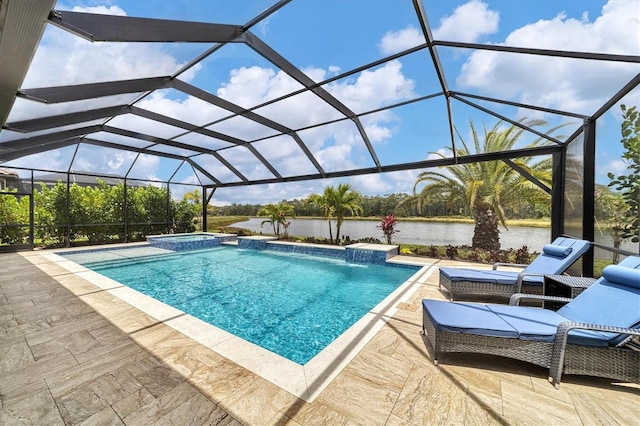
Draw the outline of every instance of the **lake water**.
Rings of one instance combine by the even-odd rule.
[[[474,226],[471,224],[427,222],[409,221],[405,222],[401,221],[396,226],[397,233],[393,235],[392,242],[397,243],[424,245],[471,245]],[[502,248],[519,248],[525,245],[532,248],[541,247],[549,242],[551,233],[550,228],[520,227],[516,228],[512,227],[507,230],[501,228],[500,240]],[[379,221],[353,220],[346,220],[341,227],[341,236],[348,236],[352,239],[371,237],[379,239],[384,242],[384,236],[381,230],[377,228]],[[328,221],[319,219],[292,219],[289,234],[295,236],[312,236],[329,238]],[[274,233],[271,225],[267,223],[261,227],[262,218],[252,218],[248,221],[239,222],[231,226],[247,229],[253,232],[269,234]],[[332,229],[335,235],[335,222]]]
[[[393,235],[392,243],[427,245],[471,245],[474,228],[473,224],[412,221],[399,221],[396,228],[399,232]],[[501,248],[506,249],[511,248],[518,249],[525,245],[532,251],[538,251],[551,240],[551,228],[527,227],[513,227],[507,229],[500,227],[500,238]],[[348,220],[343,223],[340,236],[348,236],[352,239],[371,237],[376,238],[384,242],[384,236],[381,230],[377,228],[379,221],[353,220]],[[291,219],[289,234],[293,236],[308,236],[329,238],[328,221],[319,219]],[[261,227],[262,218],[251,218],[250,220],[233,224],[232,226],[246,229],[256,233],[273,234],[273,227],[267,223]],[[612,246],[612,242],[609,234],[600,235],[596,232],[596,241],[605,245]],[[623,244],[622,248],[634,252],[638,252],[638,245],[629,242]],[[332,229],[335,235],[335,222]]]

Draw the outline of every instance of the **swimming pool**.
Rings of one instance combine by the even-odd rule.
[[[264,348],[302,365],[306,363],[421,268],[414,266],[386,266],[349,263],[342,260],[283,252],[248,250],[222,246],[209,249],[184,252],[169,252],[147,255],[148,249],[144,247],[137,249],[59,253],[64,257]]]

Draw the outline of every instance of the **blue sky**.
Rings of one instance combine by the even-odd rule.
[[[550,49],[640,55],[640,1],[634,0],[423,1],[435,39]],[[318,82],[424,42],[410,0],[295,0],[250,31],[313,79]],[[437,49],[450,90],[492,97],[587,115],[591,115],[640,70],[640,65],[441,48]],[[49,25],[22,87],[26,88],[167,75],[172,74],[210,46],[201,44],[90,43]],[[244,107],[252,107],[301,87],[244,44],[230,44],[178,77]],[[425,160],[450,143],[444,101],[439,98],[367,116],[362,121],[383,165]],[[441,91],[426,51],[422,51],[328,84],[325,89],[357,113]],[[244,24],[274,2],[258,0],[242,1],[64,1],[57,2],[56,9],[146,17],[234,24]],[[302,198],[321,191],[326,185],[347,182],[366,195],[411,192],[419,170],[329,180],[218,189],[213,198],[214,204],[275,202],[284,199]],[[374,165],[358,133],[349,122],[299,132],[325,170],[355,169]],[[244,119],[223,121],[209,128],[244,139],[266,138],[255,143],[256,148],[286,176],[314,172],[313,167],[290,138],[270,138],[274,131]],[[172,88],[145,98],[137,106],[177,118],[205,124],[222,115],[217,109]],[[255,111],[295,129],[339,117],[336,111],[310,99],[309,93]],[[606,183],[606,172],[622,172],[619,107],[612,108],[598,124],[597,180]],[[83,145],[75,156],[72,170],[122,174],[132,166],[134,154]],[[136,96],[121,96],[68,104],[42,106],[23,100],[16,101],[8,122],[130,101]],[[135,163],[129,175],[142,179],[164,179],[192,183],[198,181],[190,167],[178,168],[173,160],[142,156]],[[452,106],[456,127],[464,139],[469,137],[469,121],[492,128],[497,119],[455,101]],[[67,169],[74,148],[66,148],[16,161],[10,164]],[[500,105],[496,111],[510,118],[544,119],[549,123],[539,128],[543,132],[560,123],[573,122],[564,135],[572,133],[579,121]],[[137,117],[121,116],[109,123],[166,138],[176,135],[175,129]],[[252,161],[246,150],[231,148],[224,153],[247,177],[270,178],[269,171]],[[238,179],[211,156],[201,162],[224,182]],[[629,105],[640,105],[638,88],[624,102]],[[124,137],[106,134],[94,136],[116,142]],[[207,143],[193,135],[184,137],[183,142]],[[2,132],[0,141],[15,139],[13,132]],[[534,135],[524,135],[521,147],[534,140]],[[176,194],[191,188],[174,188]],[[223,142],[209,147],[225,147]],[[179,153],[174,147],[166,152]]]

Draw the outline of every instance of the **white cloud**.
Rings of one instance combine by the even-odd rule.
[[[242,67],[231,71],[229,81],[222,84],[222,87],[217,90],[217,95],[224,99],[229,100],[241,106],[248,107],[254,106],[264,99],[274,87],[279,83],[293,82],[292,78],[287,80],[285,76],[276,79],[276,72],[270,68],[263,68],[256,65],[251,67]]]
[[[402,171],[387,173],[384,176],[385,180],[389,181],[394,186],[387,193],[404,193],[411,194],[413,191],[413,186],[421,170],[406,170]]]
[[[271,20],[274,15],[271,15],[266,18],[262,20],[257,24],[253,30],[263,38],[266,37],[269,32],[269,25]]]
[[[256,185],[244,188],[221,188],[216,191],[212,199],[213,204],[219,206],[235,203],[241,204],[252,203],[260,204],[276,202],[286,199],[304,199],[313,194],[321,194],[326,186],[331,185],[335,186],[341,183],[351,184],[353,189],[365,195],[376,195],[400,192],[411,193],[416,178],[419,171],[409,170],[382,174],[364,175],[334,179],[326,179],[303,182],[294,182],[278,184]]]
[[[149,182],[145,182],[145,184],[149,186],[158,187],[158,188],[163,186],[162,179],[157,176],[157,175],[153,173],[148,175],[145,178],[149,180]]]
[[[165,50],[162,45],[151,43],[115,43],[89,42],[54,26],[48,26],[23,84],[24,88],[53,86],[156,76],[171,75],[187,63],[181,62]],[[74,8],[73,11],[121,15],[127,15],[119,6],[98,6],[87,8]],[[200,67],[196,67],[180,77],[184,80],[190,80]]]
[[[327,90],[334,96],[358,111],[370,110],[415,96],[413,92],[414,82],[402,75],[402,64],[398,61],[393,61],[373,71],[362,72],[355,80],[335,82],[327,86]],[[284,73],[261,67],[240,67],[232,71],[228,80],[216,92],[218,96],[241,106],[253,106],[300,88],[300,84]],[[355,126],[350,120],[327,127],[313,128],[300,132],[300,136],[321,164],[338,164],[354,168],[358,167],[357,158],[367,158],[368,153]],[[306,93],[255,111],[272,120],[284,123],[293,128],[302,128],[316,123],[341,117],[339,113],[311,93]],[[302,151],[290,136],[270,138],[256,144],[259,151],[270,161],[273,166],[285,175],[313,173],[315,169]],[[198,117],[202,112],[201,106],[188,102],[159,97],[146,100],[148,108],[176,117]],[[215,130],[248,140],[276,132],[245,119],[226,120],[215,126]],[[373,143],[381,142],[391,137],[392,129],[384,125],[384,121],[394,120],[390,114],[379,114],[376,121],[366,120],[367,131]],[[308,68],[305,73],[318,81],[326,78],[327,70]],[[251,167],[247,161],[254,161],[251,156],[236,159],[238,166]],[[221,171],[226,178],[228,173]]]
[[[444,148],[439,148],[436,152],[432,152],[428,153],[426,159],[429,160],[434,160],[451,157],[452,156],[451,151]]]
[[[369,137],[370,141],[374,144],[378,144],[382,143],[391,138],[393,133],[391,129],[387,127],[379,125],[379,124],[375,122],[364,126],[366,133]]]
[[[218,160],[214,157],[209,155],[204,155],[197,158],[196,162],[200,165],[209,173],[214,177],[222,182],[232,182],[240,180],[232,171],[225,166]]]
[[[73,153],[74,146],[70,148],[58,149],[31,155],[13,160],[6,163],[2,163],[1,167],[9,167],[13,166],[18,167],[40,169],[44,168],[48,170],[67,170],[69,166],[71,154]]]
[[[115,170],[119,169],[122,165],[124,162],[124,153],[116,153],[111,159],[107,159],[107,165],[108,165],[110,169]]]
[[[336,145],[327,147],[317,152],[316,157],[321,165],[326,167],[328,165],[334,165],[338,164],[341,170],[346,170],[356,168],[351,160],[351,146],[346,144],[341,145]]]
[[[229,112],[212,106],[199,99],[192,96],[188,96],[182,99],[169,98],[170,94],[169,91],[162,90],[153,92],[152,94],[135,105],[137,106],[170,117],[183,121],[193,123],[199,125],[203,125],[229,115]]]
[[[314,173],[316,170],[310,161],[292,137],[288,136],[279,136],[254,144],[256,149],[263,155],[270,164],[274,165],[283,176],[300,175]],[[321,146],[322,142],[321,139],[319,145]]]
[[[161,45],[150,43],[90,43],[56,27],[48,27],[24,83],[25,88],[87,83],[174,74],[184,64]],[[358,112],[374,109],[414,97],[414,81],[404,76],[401,61],[393,61],[379,67],[330,84],[326,88],[331,94]],[[213,93],[240,106],[251,107],[302,88],[301,84],[283,72],[266,67],[252,66],[233,69],[226,80],[217,88],[209,88]],[[371,165],[371,158],[354,123],[348,120],[334,125],[309,129],[300,135],[320,163],[331,169],[336,167],[355,168]],[[313,93],[307,92],[255,112],[295,129],[343,117],[339,112],[321,100]],[[163,90],[144,98],[137,106],[174,118],[203,125],[230,114],[190,96],[175,97],[175,91]],[[283,136],[263,140],[255,145],[275,168],[286,176],[317,172],[292,136]],[[250,140],[276,134],[277,131],[240,117],[218,123],[212,129],[246,140]],[[136,116],[126,115],[115,118],[108,124],[164,138],[173,137],[182,130]],[[323,191],[318,182],[299,186],[283,185],[287,192],[272,190],[255,192],[246,188],[234,188],[233,193],[246,193],[239,201],[245,202],[255,196],[262,200],[274,201],[289,197],[288,193],[306,194]],[[382,143],[392,136],[394,129],[387,124],[396,120],[391,113],[380,113],[362,120],[373,143]],[[388,33],[379,46],[383,49],[400,49],[425,42],[421,34],[416,28],[409,27],[395,33]],[[152,156],[140,156],[132,169],[131,178],[163,179],[166,173],[158,169],[166,161]],[[110,155],[94,161],[103,173],[118,172],[131,163],[130,153]],[[237,181],[237,177],[211,156],[196,156],[205,168],[222,181]],[[265,174],[264,169],[251,155],[239,154],[231,159],[238,169],[253,177]],[[119,6],[109,4],[95,7],[75,7],[73,11],[126,16],[126,12]],[[315,81],[321,81],[340,72],[340,66],[332,65],[326,69],[311,67],[302,70]],[[86,108],[76,102],[74,111],[129,102],[134,98],[128,95],[118,98],[91,100]],[[92,159],[81,156],[75,160],[78,167],[90,168]],[[56,114],[68,112],[71,104],[55,105]],[[34,111],[33,102],[25,102],[24,118]],[[196,66],[180,79],[191,79],[201,68]],[[13,119],[23,118],[18,107],[12,113]],[[52,107],[47,105],[47,112],[51,113]]]
[[[494,97],[507,96],[523,102],[579,111],[601,104],[601,93],[614,93],[609,88],[620,84],[607,77],[618,74],[623,65],[612,65],[606,79],[601,72],[578,72],[570,66],[576,61],[485,51],[470,54],[457,82],[458,86],[490,91]],[[134,78],[172,74],[184,64],[160,46],[152,44],[90,43],[56,28],[48,29],[23,88]],[[513,31],[504,40],[505,45],[629,54],[639,54],[638,38],[632,36],[638,31],[637,2],[611,1],[602,8],[602,15],[591,23],[585,14],[574,20],[561,14],[550,20],[541,20]],[[416,82],[404,76],[401,60],[397,60],[327,85],[326,90],[358,113],[416,97]],[[207,89],[228,100],[244,107],[251,107],[303,87],[285,73],[267,67],[251,66],[234,69],[220,86]],[[300,133],[305,142],[323,165],[345,169],[369,166],[371,159],[353,123],[346,121],[340,125],[309,129]],[[497,31],[500,16],[482,1],[472,0],[454,10],[452,14],[442,19],[433,34],[438,39],[476,42]],[[306,93],[255,112],[296,129],[340,117],[340,113],[323,102],[314,93]],[[170,91],[162,91],[144,99],[138,106],[178,119],[203,124],[230,114],[189,96],[177,98]],[[214,198],[218,202],[272,202],[321,192],[328,180],[291,184],[266,185],[218,190]],[[291,136],[266,139],[256,144],[261,153],[285,176],[316,172]],[[341,179],[363,192],[411,192],[418,170]],[[421,30],[410,26],[385,34],[377,48],[386,55],[424,43]],[[390,111],[363,117],[363,123],[373,144],[381,144],[393,137],[397,120]],[[275,134],[274,130],[241,118],[220,123],[215,130],[249,140]],[[136,121],[138,131],[165,137],[173,136],[166,126],[140,118],[123,116],[111,123],[127,126]],[[164,177],[160,159],[141,155],[133,170],[136,178]],[[222,180],[237,180],[236,176],[213,158],[203,161],[204,166]],[[263,173],[249,154],[231,158],[250,177]],[[333,64],[326,69],[311,67],[302,70],[315,81],[321,81],[341,71]],[[126,156],[114,156],[103,161],[106,170],[115,171],[127,164]],[[127,15],[119,6],[99,6],[94,8],[74,9],[80,11]],[[193,67],[183,79],[191,79],[201,68]],[[426,151],[423,157],[432,158]]]
[[[610,172],[617,176],[626,173],[630,171],[629,167],[628,169],[629,164],[622,159],[616,159],[605,165],[602,169],[606,171],[606,172]]]
[[[458,86],[465,89],[473,88],[497,98],[505,98],[531,104],[591,115],[609,97],[627,83],[638,70],[636,65],[628,64],[546,57],[537,55],[509,54],[492,51],[475,51],[469,57],[456,81]],[[601,15],[593,22],[589,22],[584,14],[579,19],[569,18],[563,12],[550,20],[541,20],[514,30],[506,38],[503,44],[511,46],[570,51],[636,55],[640,54],[640,28],[638,16],[638,3],[629,1],[611,1],[603,7]]]
[[[242,204],[262,204],[278,202],[282,200],[303,199],[314,193],[322,193],[325,186],[338,184],[333,180],[315,180],[317,181],[283,183],[260,185],[255,185],[242,188],[220,188],[214,194],[211,201],[212,204],[218,206],[228,205],[233,203]]]
[[[71,10],[75,12],[79,12],[90,13],[111,15],[126,16],[126,12],[118,6],[114,5],[109,7],[102,5],[98,6],[92,6],[88,7],[74,6]]]
[[[131,170],[130,177],[134,178],[154,180],[163,180],[157,176],[158,166],[160,162],[160,158],[156,156],[148,155],[144,154],[139,156],[136,161]]]
[[[424,43],[427,42],[420,30],[412,26],[408,26],[400,31],[388,31],[383,37],[379,45],[379,49],[383,55],[391,55]]]
[[[452,14],[441,19],[439,27],[433,29],[433,35],[435,39],[473,43],[478,41],[482,36],[495,33],[497,32],[500,17],[498,12],[491,10],[487,4],[478,0],[472,0],[456,8]]]
[[[382,194],[394,191],[395,187],[391,184],[379,174],[374,174],[370,175],[366,175],[354,176],[351,180],[354,188],[366,195],[371,194]]]
[[[395,60],[387,63],[383,66],[372,71],[363,71],[353,83],[333,83],[328,86],[328,91],[339,99],[342,100],[357,112],[361,112],[369,110],[416,96],[414,92],[415,82],[405,77],[402,72],[402,62]]]
[[[490,9],[486,3],[478,0],[472,0],[456,8],[452,14],[440,19],[438,28],[433,28],[433,37],[437,40],[445,40],[475,43],[483,36],[497,32],[500,18],[499,13]],[[383,37],[379,45],[379,49],[382,54],[389,55],[414,47],[426,42],[421,30],[410,25],[398,31],[388,31]]]
[[[73,161],[71,169],[75,171],[80,171],[100,173],[111,175],[124,175],[133,162],[136,158],[137,154],[133,152],[121,152],[113,149],[83,144],[78,149]],[[147,177],[143,174],[139,174],[135,177]]]

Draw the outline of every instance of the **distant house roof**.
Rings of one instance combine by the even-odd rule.
[[[0,168],[0,175],[9,176],[13,177],[17,179],[20,177],[16,171],[4,168]]]

